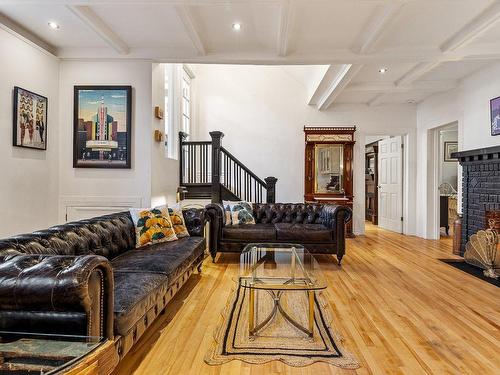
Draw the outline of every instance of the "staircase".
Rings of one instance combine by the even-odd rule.
[[[180,174],[179,178],[180,186],[187,190],[185,197],[189,199],[210,199],[214,203],[219,203],[223,200],[243,200],[254,203],[275,203],[275,188],[277,180],[275,177],[268,177],[263,180],[256,176],[253,172],[222,146],[223,133],[219,131],[209,132],[212,141],[186,141],[187,133],[179,132],[180,148]]]

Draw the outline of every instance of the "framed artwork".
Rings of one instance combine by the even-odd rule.
[[[500,135],[500,97],[498,97],[491,100],[490,101],[490,107],[491,129],[491,136]]]
[[[132,86],[74,86],[74,120],[73,149],[73,168],[131,168],[131,115]]]
[[[16,86],[14,87],[13,130],[13,145],[19,147],[29,148],[41,150],[46,150],[47,146],[47,121],[48,99],[43,96]]]
[[[451,153],[458,152],[458,142],[452,141],[445,141],[444,144],[444,162],[455,162],[458,160],[456,159],[451,157]]]

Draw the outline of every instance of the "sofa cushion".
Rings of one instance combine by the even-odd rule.
[[[153,307],[159,298],[165,294],[168,288],[168,277],[162,274],[135,272],[114,272],[114,330],[116,335],[126,335],[135,324],[137,322],[145,316],[147,311]]]
[[[254,225],[240,225],[225,227],[222,230],[223,240],[229,240],[254,241],[265,241],[276,240],[276,230],[273,224],[256,224]]]
[[[298,242],[300,243],[305,242],[328,242],[332,240],[332,231],[326,227],[320,224],[307,224],[285,223],[275,223],[277,240],[283,241]]]
[[[186,237],[176,241],[153,244],[145,248],[131,250],[113,259],[112,264],[115,271],[124,271],[145,272],[162,274],[168,277],[169,285],[173,284],[179,275],[183,273],[192,263],[196,258],[203,254],[205,246],[204,238],[200,237]]]
[[[145,209],[138,209],[136,208],[130,209],[130,214],[134,223],[136,234],[136,248],[140,248],[146,245],[177,240],[177,237],[174,230],[168,210],[167,206],[162,206],[158,207]]]

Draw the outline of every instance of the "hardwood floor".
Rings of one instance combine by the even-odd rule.
[[[344,346],[356,355],[361,364],[359,370],[344,370],[319,363],[304,368],[293,368],[276,361],[263,365],[250,365],[236,360],[221,366],[207,366],[202,359],[211,341],[215,324],[226,302],[238,270],[238,256],[231,254],[222,255],[214,265],[208,258],[205,262],[202,275],[192,277],[170,304],[165,315],[159,318],[115,370],[115,375],[142,374],[246,374],[315,374],[471,374],[480,375],[500,373],[500,296],[498,288],[439,261],[438,258],[453,258],[450,240],[432,241],[390,233],[369,224],[366,235],[347,240],[347,250],[341,269],[330,256],[317,256],[329,284],[326,294],[335,317],[333,325],[345,338]]]

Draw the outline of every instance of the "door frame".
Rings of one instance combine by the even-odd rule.
[[[415,208],[412,209],[410,200],[412,185],[414,196],[415,194],[415,190],[412,181],[415,177],[411,173],[415,174],[417,170],[410,168],[410,162],[412,159],[412,154],[415,153],[415,146],[411,141],[417,138],[415,133],[402,133],[394,132],[366,133],[365,136],[375,136],[380,135],[381,137],[389,135],[392,136],[401,136],[402,138],[403,149],[402,158],[402,207],[403,216],[402,235],[414,235],[416,231],[415,222],[412,229],[410,220],[414,221],[414,215],[410,215],[411,211],[415,212]],[[363,209],[365,204],[366,195],[363,196]]]
[[[427,225],[428,239],[440,240],[440,209],[439,186],[439,181],[441,180],[440,151],[440,132],[445,129],[451,128],[452,125],[456,126],[458,132],[459,127],[459,121],[454,121],[428,130],[428,136],[427,159],[429,162],[427,170],[427,186],[428,190],[427,201],[427,217],[428,221]],[[457,185],[458,196],[460,196],[460,182]],[[461,177],[459,171],[457,177],[459,182]]]

